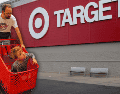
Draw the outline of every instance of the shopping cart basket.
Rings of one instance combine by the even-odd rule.
[[[4,90],[6,94],[18,94],[28,90],[30,90],[34,88],[35,88],[36,84],[37,74],[39,66],[38,64],[34,64],[32,63],[32,59],[29,59],[27,65],[27,71],[19,72],[12,72],[10,71],[11,69],[12,64],[15,62],[15,59],[11,59],[9,55],[10,51],[10,49],[11,49],[16,46],[20,46],[20,44],[13,44],[15,43],[8,45],[0,45],[0,80],[2,87]],[[23,50],[26,53],[28,53],[24,47]],[[6,39],[12,41],[15,39]],[[4,40],[6,40],[5,38]],[[3,42],[2,44],[4,44]]]

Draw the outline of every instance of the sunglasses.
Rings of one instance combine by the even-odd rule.
[[[11,15],[13,13],[6,13],[7,15]],[[4,11],[4,13],[5,13],[5,12]]]

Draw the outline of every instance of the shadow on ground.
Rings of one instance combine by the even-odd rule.
[[[37,79],[36,86],[35,90],[32,91],[32,94],[120,94],[120,87],[106,86],[102,85],[88,84],[81,83],[67,82],[61,81],[51,80],[41,79]]]

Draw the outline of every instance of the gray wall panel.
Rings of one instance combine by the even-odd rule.
[[[101,62],[97,61],[89,61],[85,62],[87,61],[74,62],[76,61],[72,62],[45,62],[41,61],[37,63],[41,66],[40,67],[38,71],[43,72],[43,71],[46,72],[58,72],[65,73],[69,73],[71,67],[85,67],[86,69],[86,74],[89,74],[91,68],[108,68],[109,74],[107,75],[112,76],[119,76],[120,78],[120,62],[109,62],[105,61],[107,62],[103,62],[99,61]]]
[[[21,0],[17,2],[15,2],[11,4],[13,8],[18,6],[26,4],[37,0]]]
[[[62,46],[46,47],[32,48],[28,48],[26,49],[30,52],[34,52],[38,61],[120,61],[120,42],[116,42],[118,43],[106,43],[92,44],[88,44],[74,45]]]
[[[16,8],[15,7],[23,5],[29,3],[36,1],[37,0],[10,0],[6,2],[4,2],[4,3],[8,3],[11,4],[12,8]],[[0,8],[1,6],[3,3],[2,3],[0,3]],[[1,9],[0,11],[1,13]]]
[[[109,70],[109,76],[120,76],[120,42],[115,42],[117,43],[106,43],[90,44],[72,45],[65,46],[61,46],[45,47],[31,48],[27,48],[28,53],[29,52],[33,52],[35,55],[38,62],[40,66],[39,71],[52,72],[58,72],[69,73],[71,67],[86,67],[86,74],[89,74],[90,68],[108,68]]]

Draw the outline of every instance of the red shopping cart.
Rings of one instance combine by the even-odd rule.
[[[34,89],[36,85],[37,74],[39,66],[38,64],[34,64],[32,63],[32,59],[29,59],[28,63],[27,64],[27,71],[19,72],[15,73],[17,72],[12,72],[10,71],[11,69],[12,64],[16,61],[14,59],[10,59],[9,55],[10,49],[11,49],[16,46],[20,46],[20,44],[15,44],[15,43],[14,41],[12,45],[12,43],[9,45],[4,45],[4,44],[3,42],[1,46],[0,44],[0,80],[2,87],[4,90],[6,94],[16,94],[21,93],[28,90]],[[3,40],[16,41],[15,39],[1,39]],[[26,53],[28,53],[24,47],[23,50]]]

